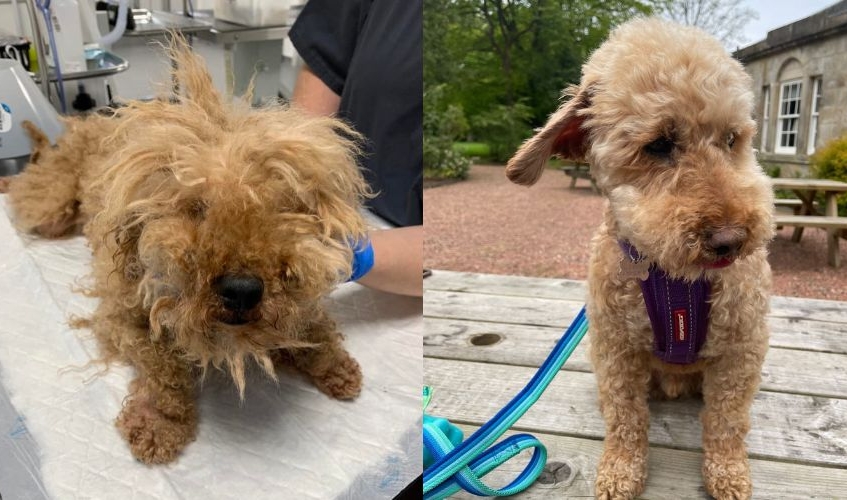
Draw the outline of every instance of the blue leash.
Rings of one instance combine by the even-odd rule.
[[[587,332],[588,324],[584,306],[529,383],[503,408],[490,420],[459,445],[460,436],[451,436],[444,429],[446,420],[433,418],[425,415],[423,429],[424,446],[436,461],[424,471],[424,500],[438,500],[443,499],[462,489],[479,496],[508,496],[519,492],[531,485],[542,471],[546,461],[546,448],[533,435],[519,434],[510,437],[492,447],[488,448],[520,418],[538,399]],[[508,485],[498,490],[493,489],[484,484],[480,478],[524,449],[535,448],[530,461],[520,475]],[[431,396],[428,386],[424,391],[425,407]]]

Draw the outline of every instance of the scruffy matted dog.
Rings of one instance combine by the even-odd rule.
[[[18,228],[50,237],[65,235],[81,225],[93,252],[93,284],[87,292],[101,300],[92,317],[83,320],[99,342],[101,361],[130,363],[137,373],[116,423],[135,457],[146,463],[170,463],[196,435],[198,414],[195,402],[197,383],[211,366],[229,372],[243,397],[247,367],[253,363],[274,379],[280,367],[293,367],[306,374],[320,390],[335,398],[350,399],[359,395],[362,377],[359,365],[342,346],[342,337],[320,301],[351,272],[352,243],[364,240],[366,227],[359,208],[369,191],[356,165],[358,134],[340,120],[310,116],[281,104],[252,109],[248,98],[234,103],[218,94],[204,64],[178,36],[169,50],[180,94],[151,102],[130,102],[110,116],[95,115],[67,120],[67,129],[54,148],[34,126],[29,128],[36,145],[30,165],[9,184],[9,195]]]

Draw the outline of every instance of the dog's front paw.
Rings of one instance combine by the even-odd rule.
[[[722,459],[718,456],[704,459],[703,474],[705,485],[708,493],[717,500],[739,500],[752,498],[752,484],[748,462],[746,457],[739,459]]]
[[[598,500],[616,500],[633,499],[643,492],[647,474],[645,458],[636,458],[627,453],[619,453],[605,450],[600,462],[595,483],[595,495]]]
[[[192,418],[179,420],[168,417],[151,405],[134,400],[130,400],[125,406],[118,417],[116,424],[121,434],[128,443],[135,458],[146,464],[165,464],[173,461],[188,443],[195,439],[196,431],[196,419]]]
[[[324,373],[313,375],[313,380],[318,389],[332,397],[343,400],[356,398],[359,394],[361,390],[362,380],[362,373],[359,365],[357,361],[344,351],[338,351],[343,354]]]

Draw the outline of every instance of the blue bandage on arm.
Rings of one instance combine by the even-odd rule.
[[[352,273],[348,281],[357,281],[368,273],[374,265],[374,250],[370,240],[363,242],[357,242],[353,250]]]

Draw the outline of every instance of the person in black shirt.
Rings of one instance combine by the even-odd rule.
[[[314,111],[325,114],[334,114],[350,123],[367,138],[361,163],[363,174],[377,196],[367,207],[394,226],[422,225],[422,98],[423,94],[422,69],[422,2],[394,0],[311,0],[304,8],[288,35],[306,65],[307,79],[299,79],[294,101],[308,108],[315,102],[299,102],[304,97],[311,97],[321,106]],[[304,89],[300,83],[306,83],[310,95],[297,94]],[[324,86],[323,92],[314,90],[315,84]]]
[[[411,295],[421,295],[422,246],[423,242],[422,163],[422,9],[422,0],[309,0],[288,35],[304,62],[295,87],[293,104],[316,114],[334,115],[352,124],[366,139],[360,163],[363,175],[377,196],[366,204],[371,211],[389,223],[401,228],[374,232],[370,235],[375,254],[374,268],[357,282],[382,290]]]

